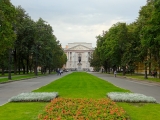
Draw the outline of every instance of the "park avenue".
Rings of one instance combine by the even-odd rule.
[[[66,72],[60,76],[54,75],[49,75],[47,76],[34,78],[25,80],[17,81],[1,84],[0,85],[0,106],[1,106],[9,101],[7,100],[9,99],[13,96],[15,96],[23,92],[30,92],[33,90],[40,88],[40,87],[50,83],[51,82],[56,80],[66,75],[72,73],[70,72]],[[131,91],[131,92],[144,94],[145,95],[154,97],[157,101],[159,104],[160,102],[160,84],[158,83],[153,83],[145,82],[134,80],[132,80],[120,77],[113,77],[113,75],[104,74],[96,72],[90,72],[90,74],[91,74],[109,82],[121,88],[127,89]]]

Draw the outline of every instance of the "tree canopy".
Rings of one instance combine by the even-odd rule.
[[[11,4],[10,0],[0,0],[0,54],[2,54],[8,49],[12,48],[14,43],[14,41],[16,37],[16,35],[14,31],[15,30],[14,27],[16,20],[15,22],[16,16],[16,12],[15,7]]]
[[[97,57],[93,57],[91,61],[91,65],[95,67],[97,66],[97,64],[93,64],[97,59],[97,58],[101,61],[97,63],[99,63],[99,67],[103,66],[104,67],[106,71],[110,72],[110,69],[114,70],[114,69],[119,70],[123,70],[123,72],[124,76],[127,71],[132,72],[137,68],[136,64],[139,63],[145,64],[145,70],[146,72],[148,66],[149,68],[149,73],[153,70],[157,71],[158,69],[160,74],[160,47],[159,49],[160,43],[160,25],[159,27],[160,21],[160,1],[158,0],[147,0],[147,1],[146,5],[141,7],[138,18],[132,23],[128,24],[120,22],[118,22],[111,27],[110,29],[105,32],[103,30],[103,34],[96,37],[97,39],[97,44],[96,51],[93,56],[99,56]]]
[[[40,66],[42,74],[47,72],[45,71],[49,71],[49,73],[57,68],[62,68],[63,66],[66,62],[67,61],[66,56],[62,48],[60,43],[57,39],[55,35],[53,34],[54,30],[52,29],[51,25],[41,18],[38,19],[38,21],[34,21],[26,12],[21,6],[15,7],[11,4],[9,0],[1,0],[0,3],[0,55],[3,60],[0,60],[0,67],[2,70],[2,74],[4,74],[4,70],[8,69],[7,63],[11,61],[8,61],[8,54],[12,54],[12,70],[13,68],[16,75],[18,70],[19,75],[22,70],[23,74],[28,73],[34,71],[36,76],[37,72],[37,67]],[[10,53],[6,52],[10,49]]]

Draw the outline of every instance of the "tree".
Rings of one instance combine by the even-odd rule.
[[[16,37],[15,33],[14,32],[14,28],[15,20],[16,12],[15,8],[10,2],[10,0],[0,0],[0,54],[2,54],[7,50],[12,48],[14,43],[14,41]]]
[[[101,61],[99,56],[97,52],[97,48],[95,48],[95,49],[92,56],[91,56],[90,60],[90,64],[93,68],[94,66],[95,71],[99,71],[101,66]]]
[[[14,45],[14,51],[13,49],[14,55],[13,53],[14,59],[14,72],[16,75],[17,71],[17,67],[19,71],[19,75],[22,67],[23,70],[23,74],[25,74],[26,70],[28,74],[28,67],[30,63],[29,62],[29,57],[31,53],[30,54],[31,47],[33,44],[34,34],[35,29],[34,25],[35,27],[35,22],[32,20],[31,19],[26,12],[21,6],[17,6],[19,7],[16,7],[17,14],[16,15],[16,28],[15,26],[16,30],[17,38]],[[27,66],[27,71],[26,69]]]
[[[128,25],[127,26],[128,30],[127,34],[128,34],[126,45],[126,47],[125,45],[126,49],[124,53],[123,58],[124,63],[126,63],[127,68],[130,73],[132,74],[134,71],[136,67],[136,64],[141,61],[139,57],[138,58],[140,51],[140,49],[139,49],[141,45],[140,43],[139,32],[141,30],[139,30],[137,22],[134,22]]]
[[[160,20],[160,1],[158,0],[153,1],[151,0],[151,3],[154,3],[151,5],[154,5],[153,8],[154,11],[153,11],[151,15],[152,15],[152,19],[150,20],[148,24],[149,24],[151,31],[154,36],[152,37],[155,37],[151,40],[150,45],[153,58],[154,56],[155,65],[155,69],[158,68],[159,72],[159,79],[160,77],[160,47],[159,49],[160,43],[160,26],[159,28]]]
[[[12,48],[13,55],[14,61],[14,68],[15,74],[17,73],[17,69],[19,69],[19,75],[22,68],[23,70],[23,74],[28,73],[28,72],[33,70],[33,68],[36,76],[37,74],[37,66],[40,66],[42,69],[42,73],[46,73],[47,70],[49,70],[49,73],[54,69],[57,67],[61,67],[66,63],[67,59],[61,46],[59,42],[53,33],[53,30],[51,26],[45,21],[41,18],[37,21],[36,22],[32,20],[21,6],[16,7],[16,9],[15,16],[8,16],[13,14],[10,13],[12,9],[8,8],[6,8],[10,5],[8,0],[4,1],[5,0],[1,1],[0,2],[4,5],[0,4],[1,8],[4,8],[1,10],[0,8],[0,13],[1,17],[0,22],[0,34],[4,35],[4,33],[9,36],[1,37],[2,41],[0,41],[0,42],[4,43],[3,42],[7,41],[4,45],[2,50],[0,50],[0,56],[4,59],[6,59],[6,55],[8,55],[9,54],[5,51],[8,49],[10,50]],[[4,71],[5,67],[6,61],[0,61],[0,66]],[[15,33],[13,32],[16,32],[16,37],[17,35],[16,41],[10,39],[15,37]],[[9,19],[11,18],[15,18],[16,22],[14,22],[14,19]],[[3,24],[1,23],[5,20],[6,20]],[[2,53],[3,50],[4,56]],[[5,13],[9,12],[9,14]],[[0,46],[2,45],[1,43]]]
[[[126,44],[128,40],[127,35],[128,34],[127,31],[127,27],[125,23],[117,23],[113,25],[109,30],[105,37],[105,41],[103,45],[104,47],[104,52],[102,52],[106,54],[104,56],[105,58],[113,69],[114,70],[120,67],[123,67],[123,74],[125,74],[126,65],[124,54],[126,50]]]
[[[152,67],[154,62],[153,62],[154,57],[153,57],[155,53],[155,44],[156,46],[155,39],[155,33],[157,33],[153,30],[155,30],[155,27],[152,21],[153,19],[153,17],[152,17],[154,13],[154,0],[148,0],[146,5],[142,7],[142,8],[139,13],[139,18],[138,18],[140,23],[142,27],[140,33],[141,37],[139,38],[141,38],[141,42],[142,48],[141,54],[143,54],[144,58],[143,60],[145,65],[145,78],[147,78],[147,68],[149,65],[149,73],[151,73],[151,65],[152,63]]]

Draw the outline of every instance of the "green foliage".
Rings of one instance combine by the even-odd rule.
[[[15,8],[10,2],[10,0],[0,0],[0,54],[2,54],[8,49],[12,48],[13,46],[16,35],[15,35],[13,26],[15,23],[15,19],[16,13]]]
[[[151,63],[153,67],[154,65],[155,70],[159,69],[160,71],[160,59],[159,61],[160,55],[160,50],[159,48],[160,44],[159,33],[160,29],[159,24],[159,15],[160,17],[159,9],[160,11],[159,4],[159,0],[149,0],[145,6],[144,5],[140,11],[139,20],[142,25],[141,32],[140,30],[141,38],[142,50],[144,54],[144,62],[147,62],[148,65],[150,65],[149,68],[151,72]]]
[[[12,61],[13,59],[12,65],[14,69],[14,73],[17,74],[17,70],[18,68],[20,74],[20,69],[23,69],[23,74],[28,73],[34,70],[35,74],[37,70],[37,66],[41,66],[42,73],[46,73],[47,70],[49,70],[49,73],[54,69],[58,67],[60,68],[61,67],[65,64],[67,60],[63,50],[59,42],[53,33],[53,30],[51,26],[45,21],[41,18],[37,21],[36,22],[31,19],[24,9],[20,6],[19,6],[15,8],[8,0],[6,1],[2,0],[0,5],[2,6],[2,10],[0,10],[0,14],[3,19],[1,19],[0,24],[0,36],[2,37],[0,46],[2,50],[0,48],[0,53],[1,55],[3,49],[3,59],[8,57],[8,53],[5,53],[4,51],[12,46]],[[5,69],[6,69],[6,67],[5,62],[1,61],[0,62],[0,68]],[[15,32],[17,37],[15,41],[14,40],[15,36]],[[11,14],[6,14],[9,13]],[[3,34],[5,33],[6,35]]]
[[[138,51],[136,47],[135,47],[138,43],[136,40],[136,38],[137,34],[133,32],[135,32],[137,28],[132,26],[136,24],[126,25],[126,23],[122,23],[118,22],[111,27],[108,32],[105,32],[102,36],[98,36],[97,39],[97,54],[99,55],[100,61],[99,63],[102,63],[103,67],[107,70],[108,69],[109,71],[111,67],[112,68],[115,69],[119,67],[123,67],[124,72],[125,71],[126,67],[134,69],[134,67],[132,67],[137,60],[138,62],[138,59],[136,59],[137,51]],[[97,60],[94,57],[92,61]]]
[[[90,59],[90,65],[95,68],[100,68],[101,66],[101,60],[97,52],[97,48],[96,47]]]
[[[136,67],[136,64],[140,62],[142,63],[146,63],[148,64],[144,64],[149,67],[149,73],[153,67],[156,71],[158,68],[160,73],[160,47],[159,49],[160,43],[160,26],[159,28],[160,20],[160,4],[159,0],[148,0],[146,5],[144,6],[140,9],[138,19],[134,22],[127,25],[126,23],[121,23],[119,22],[113,25],[112,26],[109,30],[105,32],[103,30],[103,34],[96,37],[97,39],[97,44],[96,53],[99,58],[101,64],[105,69],[106,71],[111,69],[112,68],[113,70],[118,68],[120,69],[122,68],[125,75],[126,68],[129,72],[133,72]],[[96,61],[97,57],[93,57],[92,61]]]

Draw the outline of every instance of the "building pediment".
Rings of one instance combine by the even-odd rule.
[[[91,50],[91,48],[86,47],[82,45],[79,45],[72,47],[67,50]]]

